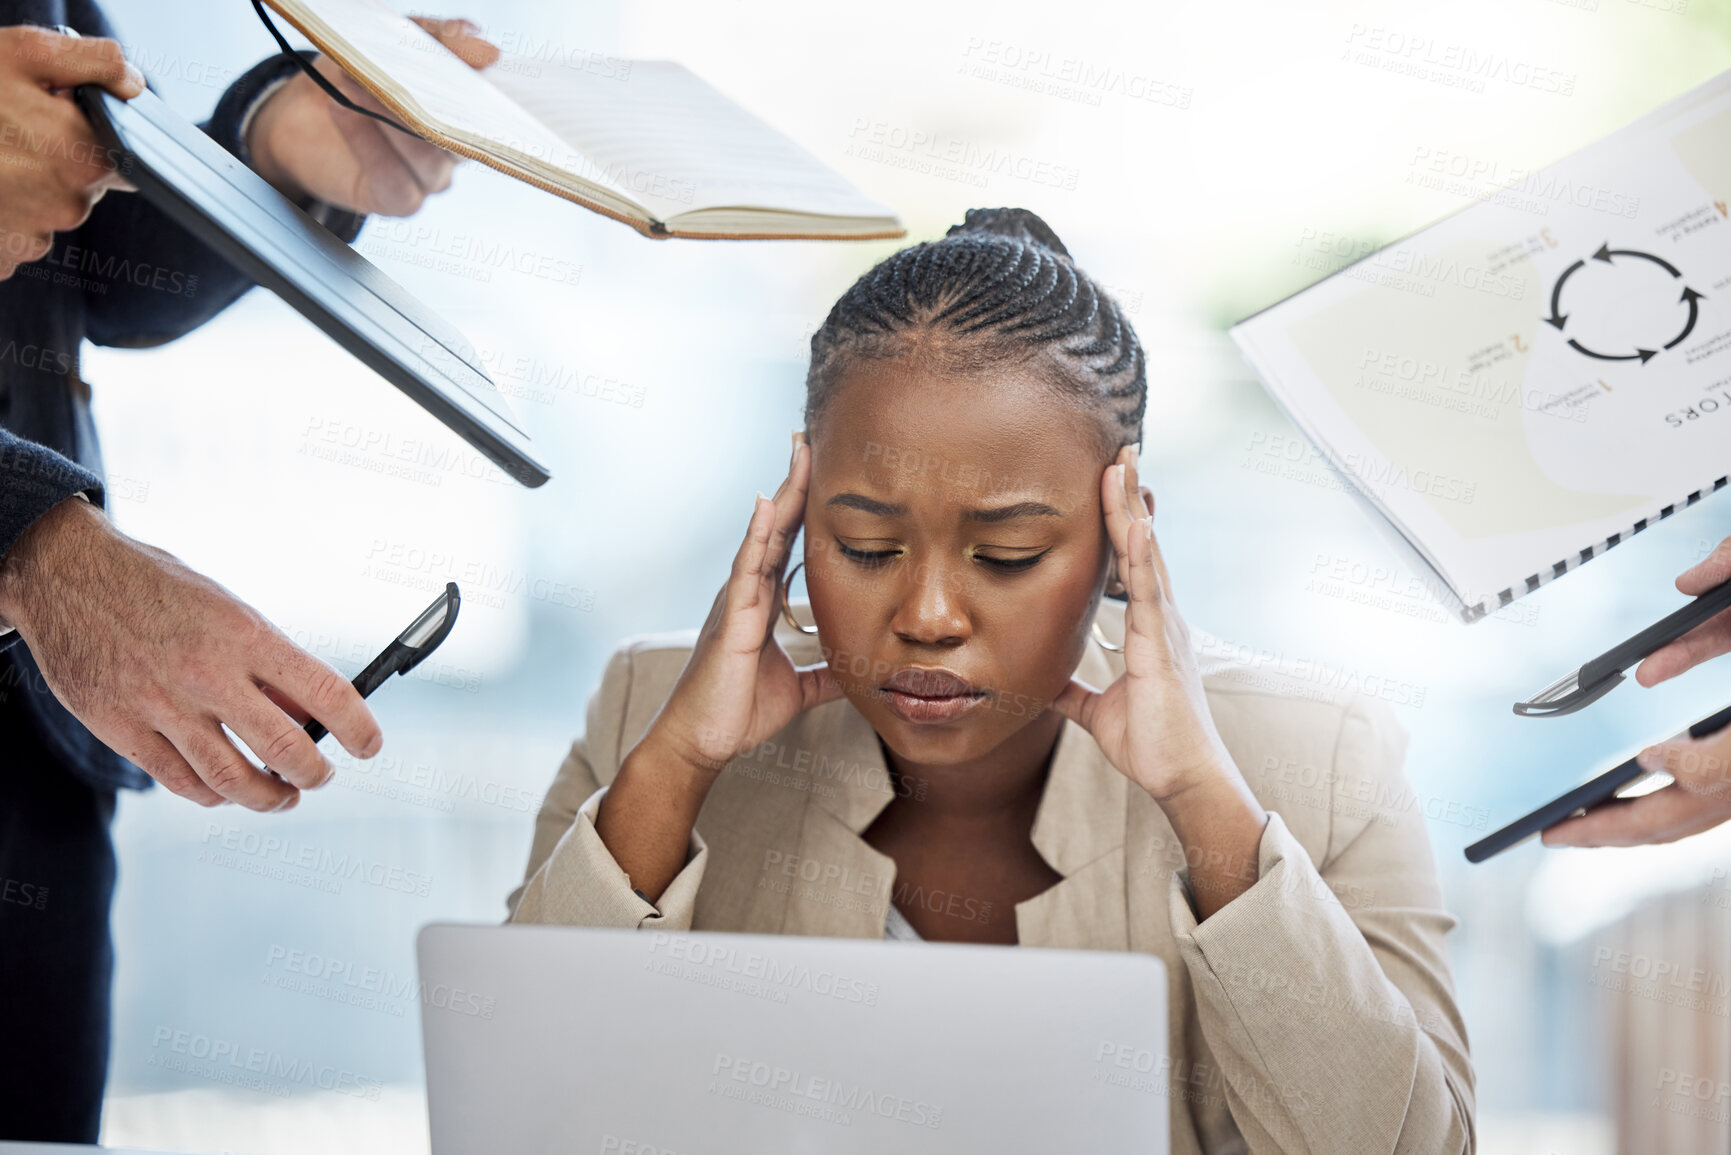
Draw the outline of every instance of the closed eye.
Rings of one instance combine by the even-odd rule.
[[[869,551],[853,548],[838,540],[836,544],[843,556],[867,568],[881,568],[903,551],[897,549]]]
[[[1041,561],[1051,551],[1047,550],[1030,556],[1018,558],[1000,558],[987,556],[977,553],[973,555],[975,559],[1003,572],[1020,572],[1030,568]]]

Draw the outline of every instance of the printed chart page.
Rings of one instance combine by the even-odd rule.
[[[1372,255],[1238,325],[1232,334],[1271,392],[1319,447],[1404,534],[1466,604],[1468,621],[1545,582],[1723,481],[1731,467],[1731,72],[1563,161],[1513,180],[1485,200]]]

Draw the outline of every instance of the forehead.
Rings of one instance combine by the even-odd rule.
[[[1095,496],[1105,461],[1101,454],[1102,418],[1086,409],[1080,400],[1063,397],[1029,365],[1011,365],[956,373],[922,367],[916,358],[905,358],[856,362],[837,382],[817,429],[813,429],[815,484],[828,489],[865,484],[880,489],[915,487],[979,505],[987,497],[1037,497],[1066,510]]]

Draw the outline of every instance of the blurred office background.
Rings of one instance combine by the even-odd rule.
[[[1667,848],[1591,853],[1520,850],[1470,869],[1460,849],[1490,829],[1731,697],[1731,667],[1722,661],[1656,690],[1623,687],[1588,713],[1549,722],[1516,719],[1508,704],[1682,603],[1670,582],[1731,530],[1731,496],[1712,497],[1490,619],[1463,626],[1328,473],[1236,355],[1224,327],[1346,262],[1620,126],[1731,65],[1731,7],[1699,0],[1467,0],[1461,3],[1000,3],[817,5],[779,0],[472,0],[453,9],[517,52],[679,59],[905,215],[912,240],[938,235],[973,205],[1023,204],[1046,216],[1085,268],[1114,288],[1149,347],[1151,392],[1143,454],[1181,607],[1200,629],[1286,660],[1323,662],[1386,687],[1412,737],[1407,765],[1459,927],[1451,941],[1476,1067],[1485,1152],[1723,1151],[1726,1144],[1731,832]],[[156,351],[94,351],[87,357],[119,524],[218,578],[316,652],[352,674],[451,578],[465,589],[462,623],[431,664],[372,699],[388,742],[285,817],[196,808],[159,790],[121,802],[117,1012],[105,1140],[115,1144],[256,1152],[425,1150],[413,935],[430,920],[496,921],[521,874],[535,807],[573,736],[605,656],[622,636],[697,624],[723,576],[757,491],[775,488],[799,417],[807,338],[842,289],[893,244],[658,242],[473,164],[417,218],[370,223],[359,249],[468,335],[520,413],[557,480],[522,490],[269,295],[258,291],[193,336]],[[273,48],[246,0],[108,0],[129,52],[178,110],[202,118],[231,77]],[[244,1080],[244,1067],[196,1059],[261,1052],[304,1078]],[[1444,63],[1467,58],[1498,60],[1488,80]],[[1704,972],[1680,998],[1664,966]]]

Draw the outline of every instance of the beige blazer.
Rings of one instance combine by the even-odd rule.
[[[1061,731],[1032,832],[1033,845],[1062,881],[1012,911],[1021,945],[1146,952],[1164,959],[1169,977],[1169,1088],[1173,1154],[1308,1152],[1320,1155],[1471,1152],[1473,1145],[1473,1076],[1447,965],[1444,937],[1456,921],[1443,910],[1421,808],[1401,772],[1405,733],[1381,702],[1309,688],[1303,696],[1266,687],[1264,675],[1232,665],[1204,666],[1204,686],[1217,729],[1253,791],[1272,814],[1260,845],[1259,880],[1201,925],[1188,897],[1184,852],[1158,805],[1109,764],[1089,733],[1070,722]],[[637,895],[595,831],[593,816],[608,783],[669,694],[696,637],[695,631],[631,640],[613,655],[588,709],[587,729],[564,761],[539,813],[524,883],[507,900],[514,922],[882,938],[897,865],[859,837],[896,791],[869,723],[844,699],[812,710],[722,771],[699,816],[684,866],[654,907]],[[1122,673],[1121,657],[1091,645],[1075,673],[1101,689]],[[799,665],[822,660],[815,640],[781,625],[776,635]],[[1105,599],[1097,619],[1109,639],[1123,639],[1123,605]],[[968,915],[965,898],[914,895]]]

